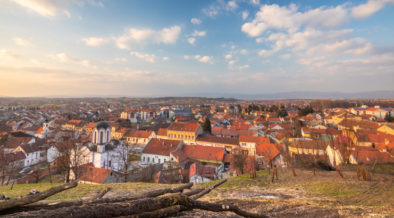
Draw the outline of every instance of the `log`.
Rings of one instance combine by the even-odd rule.
[[[63,191],[72,188],[76,187],[78,183],[76,182],[72,182],[74,183],[69,183],[58,186],[51,188],[48,190],[37,194],[23,197],[18,199],[14,199],[7,201],[1,202],[0,205],[0,211],[2,211],[20,206],[21,206],[33,203],[44,199]]]
[[[177,214],[178,213],[181,211],[184,211],[189,209],[181,205],[174,205],[176,206],[172,206],[153,211],[140,213],[141,214],[134,215],[131,217],[146,218],[153,218],[162,217],[166,217]]]
[[[236,206],[230,205],[232,206],[227,205],[205,202],[192,199],[190,197],[180,194],[176,196],[168,196],[157,198],[148,198],[139,200],[132,202],[128,202],[91,205],[86,205],[69,207],[65,207],[55,210],[45,210],[26,212],[19,214],[14,214],[14,217],[34,217],[38,216],[43,217],[100,217],[136,216],[143,215],[147,217],[161,217],[170,212],[173,214],[182,210],[201,209],[216,212],[233,212],[241,216],[248,217],[262,217],[264,218],[268,216],[261,214],[256,214],[245,211]],[[173,207],[177,205],[184,206],[182,207]]]
[[[111,190],[111,187],[107,187],[107,188],[94,197],[93,199],[100,199],[107,193]]]
[[[27,205],[16,209],[12,211],[13,213],[23,211],[28,211],[44,209],[55,209],[65,207],[78,206],[91,204],[112,203],[130,201],[146,198],[152,197],[156,197],[168,193],[176,193],[192,187],[194,183],[190,183],[174,188],[168,188],[160,189],[148,192],[138,196],[130,196],[118,198],[106,198],[96,199],[84,200],[70,201],[55,203],[44,203],[31,205]],[[189,192],[194,192],[193,190]]]
[[[213,189],[226,182],[228,180],[226,179],[223,180],[215,184],[211,187],[206,189],[202,192],[200,192],[200,193],[193,196],[192,199],[196,200],[197,199],[207,194],[213,190]]]

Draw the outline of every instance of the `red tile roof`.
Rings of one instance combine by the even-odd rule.
[[[77,180],[82,181],[86,181],[94,183],[98,183],[100,184],[104,183],[105,179],[109,176],[112,171],[113,170],[102,168],[98,168],[94,167],[92,163],[90,163],[80,166],[82,169],[82,174],[80,178]]]
[[[199,145],[184,145],[182,149],[186,156],[191,159],[198,160],[203,161],[201,160],[212,161],[217,161],[222,162],[224,157],[224,148],[220,147],[205,146]]]
[[[158,136],[167,136],[167,129],[165,128],[159,128],[158,132],[157,133]]]
[[[199,124],[194,122],[189,122],[191,123],[172,123],[168,128],[168,130],[177,131],[183,131],[192,132],[196,132],[199,126]]]
[[[131,130],[126,133],[125,133],[124,137],[143,138],[149,138],[153,132],[154,131],[138,130]]]
[[[169,156],[172,151],[174,151],[181,142],[182,141],[176,140],[171,140],[155,138],[152,138],[148,144],[146,146],[143,151],[143,153],[149,154],[153,154],[165,156]]]
[[[280,154],[280,152],[277,147],[273,144],[269,143],[257,143],[256,146],[256,151],[257,155],[262,156],[264,156],[267,162],[269,162],[274,158]]]
[[[216,143],[220,144],[231,145],[239,145],[239,140],[236,138],[219,137],[215,136],[210,136],[207,135],[203,136],[199,136],[196,140],[197,143],[202,142]]]
[[[245,136],[241,135],[239,138],[239,141],[242,142],[246,142],[263,143],[269,143],[269,139],[268,137],[254,136]]]

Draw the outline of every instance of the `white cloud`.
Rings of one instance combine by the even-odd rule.
[[[209,56],[207,56],[195,55],[194,58],[200,62],[204,63],[208,63],[213,64],[213,57]]]
[[[169,59],[169,57],[166,57],[166,56],[161,59],[164,61],[168,61]]]
[[[187,39],[190,44],[194,45],[196,40],[196,38],[192,37],[191,37]]]
[[[169,28],[165,28],[161,30],[160,34],[160,38],[156,39],[158,40],[158,42],[166,44],[174,44],[177,40],[179,36],[181,31],[181,27],[177,26],[173,26]]]
[[[97,66],[90,64],[92,63],[88,60],[82,60],[78,58],[71,56],[65,53],[60,53],[56,54],[50,54],[49,57],[62,63],[69,63],[81,65],[87,67],[93,68],[96,69],[97,67]]]
[[[256,38],[256,43],[261,43],[265,40],[261,37],[260,38]]]
[[[103,38],[95,37],[89,37],[91,38],[86,38],[82,39],[85,43],[87,46],[91,46],[94,47],[102,45],[108,43],[108,40]]]
[[[143,60],[151,63],[155,63],[156,59],[156,56],[153,54],[148,54],[137,52],[130,52],[131,55]]]
[[[65,53],[57,53],[59,54],[54,54],[50,55],[51,58],[59,61],[64,63],[67,62],[76,62],[77,60],[76,58],[72,57]]]
[[[198,25],[202,23],[202,21],[200,19],[196,18],[192,18],[190,22],[193,24]]]
[[[248,51],[246,49],[242,49],[241,51],[240,49],[240,54],[245,55],[247,55]]]
[[[218,5],[213,4],[207,8],[204,8],[202,11],[204,14],[210,17],[214,17],[219,14],[219,13],[221,9],[222,8]]]
[[[232,55],[230,54],[228,54],[226,55],[225,56],[226,59],[231,59],[232,57]]]
[[[235,60],[231,60],[227,62],[229,63],[227,64],[231,65],[235,64],[236,61]]]
[[[68,17],[72,17],[71,16],[70,12],[66,9],[70,6],[69,5],[73,3],[81,7],[85,5],[85,3],[98,7],[104,7],[104,4],[102,2],[93,0],[75,0],[71,1],[53,0],[10,0],[18,5],[38,14],[45,17],[52,17],[56,16],[59,12],[64,14]]]
[[[367,17],[375,13],[381,9],[386,5],[384,4],[393,3],[394,3],[394,0],[368,0],[367,3],[363,4],[360,5],[353,8],[352,7],[351,13],[352,17],[356,18],[357,19],[362,19]]]
[[[186,55],[184,55],[184,59],[187,60],[191,59],[190,58],[190,56]]]
[[[21,46],[25,47],[32,46],[32,43],[27,40],[17,37],[14,37],[13,40],[15,44]]]
[[[249,15],[249,12],[247,11],[243,11],[242,14],[242,19],[245,20],[246,20]]]
[[[250,0],[250,3],[254,5],[259,5],[260,4],[260,0]]]
[[[237,3],[233,0],[231,2],[230,0],[227,4],[227,10],[235,10],[237,7],[238,9],[238,7]]]
[[[146,43],[167,44],[175,44],[178,39],[181,32],[181,26],[173,26],[168,28],[163,28],[162,30],[142,29],[131,28],[127,30],[124,34],[114,39],[117,46],[121,49],[131,49],[134,45],[142,43]]]
[[[187,39],[188,43],[189,43],[193,45],[195,44],[196,40],[197,37],[201,37],[206,36],[206,31],[199,31],[195,30],[192,34],[189,35],[192,36]]]
[[[199,31],[195,30],[192,34],[192,36],[197,37],[197,36],[200,37],[206,36],[206,31]]]
[[[20,6],[28,9],[41,15],[41,16],[50,17],[55,16],[58,10],[59,5],[56,4],[55,1],[47,0],[10,0],[12,1]]]
[[[292,55],[290,54],[284,54],[280,56],[282,59],[287,59],[291,58]]]
[[[0,49],[0,58],[12,59],[13,60],[17,59],[22,56],[20,56],[20,55],[12,51],[6,49],[2,49],[1,51]]]
[[[348,18],[346,9],[341,6],[333,7],[321,7],[316,9],[312,9],[304,12],[299,12],[298,8],[295,4],[291,4],[287,7],[274,4],[272,5],[263,5],[257,13],[253,21],[242,24],[242,31],[252,37],[260,36],[265,31],[270,29],[279,30],[283,30],[289,32],[296,32],[301,26],[310,27],[316,27],[331,28],[339,26],[346,22]]]
[[[239,67],[239,70],[243,70],[249,68],[249,65],[245,64],[247,65],[243,65]]]

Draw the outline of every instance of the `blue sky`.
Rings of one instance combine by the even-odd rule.
[[[187,95],[210,93],[226,93],[257,94],[296,91],[331,91],[354,92],[380,90],[394,90],[394,0],[344,1],[281,1],[245,0],[187,1],[183,0],[137,1],[81,0],[4,0],[0,9],[0,96],[81,96],[104,95],[142,96]]]

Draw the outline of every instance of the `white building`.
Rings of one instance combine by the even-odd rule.
[[[171,152],[175,150],[180,146],[181,146],[183,142],[179,140],[170,140],[166,139],[152,138],[148,144],[146,146],[142,152],[141,159],[141,165],[144,166],[152,164],[161,164],[172,160],[170,156]]]
[[[92,143],[80,147],[75,155],[77,155],[79,161],[78,165],[82,165],[84,164],[91,163],[97,168],[101,168],[110,169],[116,171],[123,171],[126,164],[128,160],[128,148],[123,141],[115,140],[111,140],[111,129],[108,123],[104,122],[99,122],[93,130]],[[72,154],[72,158],[76,159]]]

